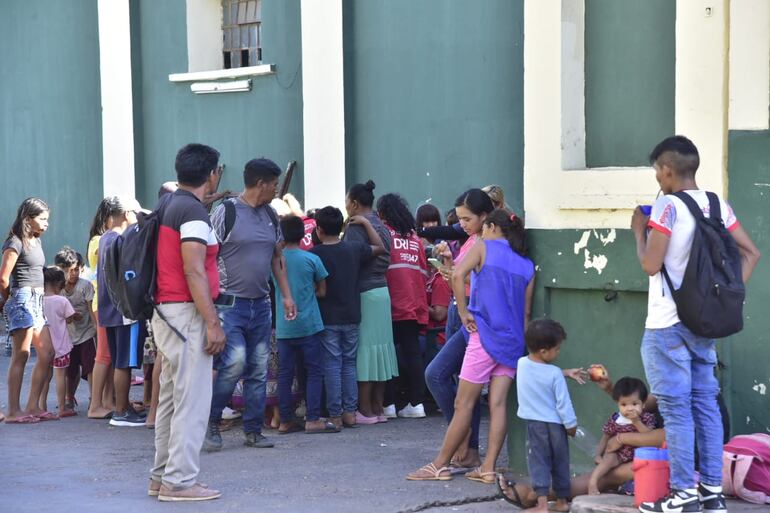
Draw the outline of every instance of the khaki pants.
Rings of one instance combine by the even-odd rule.
[[[212,397],[212,356],[205,353],[206,335],[205,322],[193,303],[158,305],[169,325],[156,314],[152,321],[153,334],[158,350],[163,356],[163,366],[160,378],[159,402],[156,416],[155,431],[156,455],[150,478],[173,490],[188,488],[195,484],[199,471],[200,453],[207,427]],[[170,329],[169,324],[181,332],[187,340],[183,341]]]

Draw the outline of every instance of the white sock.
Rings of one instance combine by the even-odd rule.
[[[712,493],[722,493],[722,486],[720,485],[708,485],[704,483],[700,483],[703,488]]]

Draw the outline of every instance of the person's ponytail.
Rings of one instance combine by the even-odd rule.
[[[522,256],[526,256],[528,250],[526,238],[526,232],[523,220],[515,214],[503,209],[495,209],[484,219],[484,224],[489,225],[494,225],[500,228],[501,232],[508,242],[513,251]]]

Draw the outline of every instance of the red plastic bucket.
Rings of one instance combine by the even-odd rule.
[[[636,449],[633,463],[635,503],[637,507],[643,502],[653,502],[669,494],[669,483],[670,473],[667,450],[648,447]]]

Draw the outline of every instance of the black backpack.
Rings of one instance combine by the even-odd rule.
[[[710,217],[705,217],[701,209],[693,198],[685,192],[678,192],[673,194],[686,205],[695,219],[696,226],[689,258],[680,289],[675,290],[664,265],[661,270],[676,303],[678,315],[683,324],[696,335],[709,338],[722,338],[741,331],[743,327],[743,316],[742,312],[745,295],[745,289],[742,277],[742,266],[741,257],[735,240],[725,227],[722,217],[719,199],[714,193],[707,192],[710,209]]]
[[[156,210],[141,218],[138,223],[131,225],[106,248],[104,269],[98,270],[105,273],[105,280],[111,300],[117,309],[124,317],[134,320],[150,320],[156,307],[154,299],[156,288],[157,258],[157,242],[161,216],[172,194],[168,194],[161,199]]]

